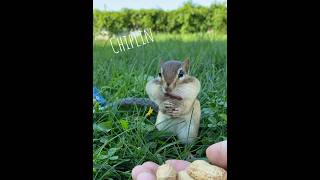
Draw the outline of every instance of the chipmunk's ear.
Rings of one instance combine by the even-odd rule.
[[[183,66],[184,71],[188,74],[189,72],[189,58],[186,58],[184,61],[182,66]]]

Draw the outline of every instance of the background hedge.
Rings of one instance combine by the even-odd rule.
[[[94,33],[100,32],[101,30],[105,30],[113,34],[146,28],[151,28],[153,32],[180,33],[189,33],[213,31],[226,33],[227,29],[227,7],[223,4],[213,4],[209,7],[207,7],[196,5],[191,2],[188,2],[176,10],[166,11],[159,9],[143,9],[139,10],[123,9],[120,11],[106,11],[94,10],[93,23]]]

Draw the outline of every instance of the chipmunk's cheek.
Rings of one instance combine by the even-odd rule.
[[[176,84],[173,84],[171,88],[173,93],[177,92],[176,91]]]
[[[181,97],[182,99],[183,92],[182,94],[183,90],[182,90],[178,87],[179,88],[176,88],[174,93],[177,97]]]
[[[161,89],[163,93],[166,93],[166,91],[164,87],[161,88]]]

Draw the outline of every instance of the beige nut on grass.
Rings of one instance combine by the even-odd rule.
[[[176,170],[170,165],[168,164],[164,164],[160,166],[157,169],[156,175],[157,179],[158,180],[176,180],[177,178],[177,174]]]
[[[227,172],[222,168],[212,165],[205,161],[201,160],[196,160],[190,164],[189,165],[187,168],[187,172],[190,176],[196,180],[226,180],[227,178]]]

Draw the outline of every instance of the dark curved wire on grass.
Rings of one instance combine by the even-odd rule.
[[[125,106],[132,105],[149,106],[151,106],[155,113],[157,113],[159,109],[158,105],[155,102],[148,98],[133,98],[131,97],[129,98],[122,99],[114,103],[113,104],[114,108],[115,107]]]

